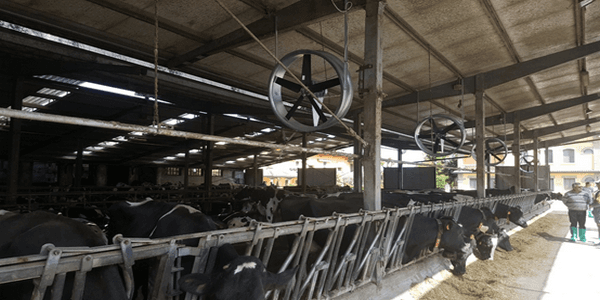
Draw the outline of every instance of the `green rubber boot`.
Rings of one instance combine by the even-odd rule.
[[[585,238],[586,229],[581,229],[580,227],[579,232],[579,240],[583,242],[586,242],[586,236]]]
[[[572,235],[570,240],[574,242],[576,241],[577,237],[577,227],[571,227],[571,231]]]

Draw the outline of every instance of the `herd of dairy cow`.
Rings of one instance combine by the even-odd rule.
[[[105,212],[98,209],[72,208],[66,216],[45,211],[22,213],[0,211],[0,258],[38,254],[43,244],[50,243],[58,247],[106,245],[117,233],[127,237],[156,238],[249,225],[251,221],[270,222],[297,220],[300,216],[315,217],[329,216],[335,213],[354,213],[363,208],[363,193],[338,193],[334,195],[297,194],[271,188],[245,188],[235,192],[228,209],[213,215],[204,213],[190,205],[156,201],[149,199],[137,202],[123,201],[113,204]],[[407,263],[417,258],[423,249],[438,247],[442,250],[442,254],[452,262],[454,275],[463,275],[466,271],[466,260],[472,254],[483,260],[492,258],[496,246],[507,251],[512,251],[508,235],[496,222],[502,218],[523,227],[527,226],[522,209],[498,203],[494,210],[487,207],[480,208],[462,207],[458,220],[448,216],[436,218],[415,214],[402,262]],[[297,271],[293,268],[278,274],[267,271],[261,260],[252,256],[239,255],[232,245],[226,244],[218,248],[215,265],[211,274],[190,274],[191,262],[183,260],[184,275],[179,280],[180,290],[197,295],[204,295],[209,299],[264,299],[267,290],[284,288]],[[83,299],[133,299],[147,298],[152,269],[149,261],[141,261],[134,264],[135,294],[126,291],[117,266],[95,268],[87,275]],[[390,208],[414,205],[455,201],[471,197],[455,193],[434,192],[425,193],[382,192],[382,206]],[[31,299],[33,280],[0,284],[0,294],[6,299]],[[62,299],[70,299],[73,282],[73,277],[67,277]],[[326,233],[316,232],[314,236],[315,245],[323,245]],[[197,240],[182,241],[189,246],[197,246]],[[549,194],[540,196],[536,202],[550,198]],[[95,221],[99,225],[92,225],[89,221]],[[347,233],[352,233],[350,226]]]

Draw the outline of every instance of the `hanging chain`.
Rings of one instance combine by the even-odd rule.
[[[153,126],[156,126],[157,132],[158,132],[160,126],[159,122],[158,93],[158,31],[159,27],[158,22],[158,0],[155,0],[155,12],[154,16],[155,20],[154,51],[154,109]]]

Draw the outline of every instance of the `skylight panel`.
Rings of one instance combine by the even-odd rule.
[[[133,97],[135,97],[142,98],[139,96],[133,91],[117,88],[99,84],[87,82],[82,82],[79,86],[92,89],[105,91],[107,92]]]
[[[37,93],[47,95],[53,96],[61,98],[66,96],[70,94],[70,92],[66,91],[59,90],[55,89],[47,88],[43,88],[39,90],[38,89]]]
[[[47,106],[47,105],[52,103],[56,101],[55,100],[41,97],[33,96],[28,96],[23,99],[23,103],[26,104],[32,104],[40,106]]]
[[[177,119],[168,119],[162,122],[162,123],[173,126],[174,125],[176,125],[184,122],[183,120]]]
[[[199,115],[187,113],[184,113],[179,116],[180,118],[189,119],[189,120],[194,119],[198,117],[199,117]]]
[[[119,142],[109,141],[105,141],[103,142],[102,142],[98,144],[99,146],[108,147],[113,147],[119,144]]]
[[[77,86],[82,84],[83,83],[85,82],[77,80],[76,80],[58,76],[52,75],[42,75],[40,76],[36,75],[34,77],[43,79],[71,85],[75,85]]]

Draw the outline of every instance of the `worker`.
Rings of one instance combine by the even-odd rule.
[[[586,213],[588,209],[588,205],[592,203],[592,197],[587,191],[583,191],[581,184],[576,182],[572,184],[572,190],[566,192],[562,199],[563,203],[567,206],[569,218],[571,225],[571,241],[575,242],[579,233],[579,240],[586,243],[586,236],[585,238],[586,229],[585,225],[586,219]]]
[[[585,187],[582,188],[582,190],[588,192],[593,199],[594,191],[590,181],[588,181],[585,183]],[[590,207],[589,213],[588,211],[588,216],[589,218],[593,218],[592,212]]]
[[[594,218],[594,222],[595,222],[598,228],[599,236],[599,241],[600,239],[600,180],[599,180],[595,182],[598,189],[595,194],[594,199],[591,205],[590,205],[592,213]],[[600,246],[600,241],[598,243]]]

